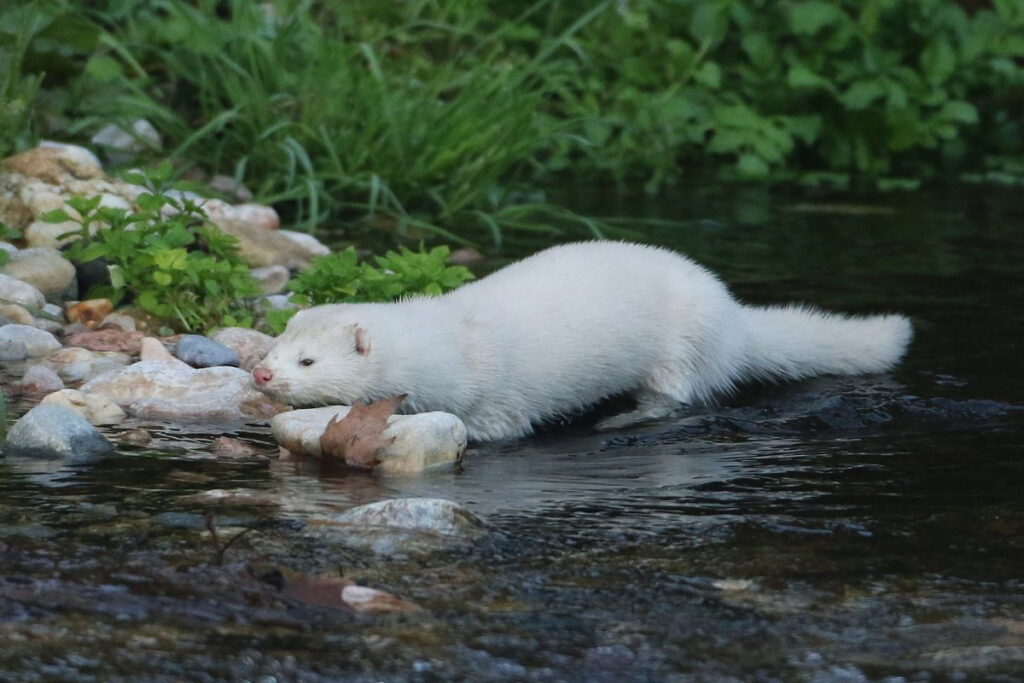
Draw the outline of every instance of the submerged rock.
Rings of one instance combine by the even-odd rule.
[[[255,330],[243,328],[230,327],[217,330],[210,335],[211,339],[234,351],[240,359],[240,366],[243,370],[251,371],[266,355],[275,342],[273,337]]]
[[[11,324],[0,327],[0,345],[23,343],[27,357],[35,357],[49,354],[61,348],[60,342],[50,333],[32,326],[17,324]]]
[[[388,427],[382,435],[386,437],[394,437],[393,443],[378,454],[380,461],[374,471],[386,474],[414,474],[427,469],[453,466],[461,461],[467,442],[466,425],[456,416],[442,411],[408,415],[393,415],[388,418]],[[320,439],[332,418],[343,418],[351,409],[347,406],[329,406],[320,408],[296,410],[282,413],[271,419],[271,428],[278,443],[290,452],[322,457]]]
[[[4,446],[4,454],[18,456],[49,459],[62,459],[70,463],[88,462],[112,453],[113,448],[109,441],[92,425],[75,411],[63,406],[50,404],[41,404],[28,412],[10,428]]]
[[[203,336],[190,334],[182,336],[178,342],[175,351],[177,358],[195,368],[205,368],[219,366],[227,366],[238,367],[240,363],[238,354],[218,342]]]
[[[359,550],[385,556],[416,555],[471,544],[491,532],[485,522],[463,505],[450,500],[429,498],[404,498],[377,502],[352,508],[338,515],[312,521],[307,528],[308,533],[328,537],[334,541]]]
[[[249,373],[238,368],[222,366],[196,370],[177,360],[143,361],[93,379],[81,388],[84,394],[100,394],[109,398],[134,417],[189,422],[236,422],[254,419],[264,419],[283,409],[254,388]]]

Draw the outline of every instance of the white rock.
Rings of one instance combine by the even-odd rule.
[[[24,360],[29,357],[28,349],[23,341],[8,339],[0,340],[0,362],[12,362]]]
[[[48,395],[42,399],[41,404],[54,404],[64,406],[80,414],[93,425],[106,425],[117,424],[123,421],[127,416],[126,412],[108,398],[99,394],[84,394],[80,391],[72,389],[62,389]]]
[[[0,327],[0,344],[12,342],[22,342],[29,357],[34,357],[46,355],[61,348],[60,342],[50,333],[32,326],[17,324],[11,324]]]
[[[209,182],[210,188],[216,191],[234,197],[237,201],[250,202],[253,198],[253,193],[243,184],[238,182],[232,177],[218,174],[213,176]]]
[[[464,423],[455,415],[442,412],[430,412],[408,415],[391,415],[384,437],[394,437],[394,442],[379,454],[381,462],[374,470],[386,474],[414,474],[427,469],[451,466],[461,461],[467,442],[467,432]],[[342,418],[351,410],[348,406],[330,406],[318,408],[296,410],[278,414],[271,421],[271,429],[278,443],[291,452],[321,457],[320,439],[331,419],[336,415]]]
[[[136,332],[137,326],[135,319],[129,316],[119,313],[113,312],[104,317],[97,329],[118,329],[125,332]]]
[[[306,233],[289,230],[278,230],[279,233],[299,245],[303,247],[310,253],[316,256],[322,256],[330,254],[330,248],[325,245],[312,235]]]
[[[132,123],[128,130],[118,124],[110,124],[104,127],[92,137],[91,142],[95,145],[125,152],[140,152],[148,149],[159,150],[162,146],[161,135],[147,119],[138,119]]]
[[[46,302],[44,295],[35,287],[11,276],[0,273],[0,302],[17,304],[29,308],[41,309]]]
[[[85,394],[101,394],[112,400],[134,417],[190,422],[235,422],[253,419],[265,419],[281,408],[254,388],[250,374],[238,368],[221,366],[196,370],[175,359],[171,361],[160,360],[140,362],[103,375],[91,380],[80,389]]]
[[[18,251],[18,248],[14,245],[8,242],[4,241],[0,241],[0,250],[7,251],[10,255]]]

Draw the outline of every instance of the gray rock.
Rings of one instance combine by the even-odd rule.
[[[442,412],[429,412],[407,415],[393,415],[388,418],[389,425],[383,435],[394,437],[394,442],[378,454],[381,463],[373,470],[382,474],[397,475],[415,474],[428,469],[451,467],[460,462],[467,444],[467,433],[465,425],[456,415]],[[320,439],[331,419],[336,416],[343,418],[351,409],[347,406],[329,406],[325,407],[289,411],[276,415],[271,421],[271,428],[277,442],[290,452],[321,457]]]
[[[183,335],[178,342],[175,351],[176,357],[194,367],[203,368],[222,366],[239,367],[241,358],[236,353],[222,344],[201,335]]]
[[[45,365],[33,365],[26,370],[18,385],[22,393],[32,395],[43,395],[64,389],[64,383],[54,370]]]
[[[134,417],[185,422],[238,422],[255,419],[264,419],[282,410],[280,406],[255,389],[250,374],[238,368],[221,366],[195,370],[177,359],[143,361],[94,378],[80,388],[84,394],[96,393],[108,397]]]
[[[128,365],[132,362],[132,358],[125,353],[92,351],[81,347],[69,347],[58,350],[43,361],[66,381],[73,382],[87,381],[93,378]]]
[[[0,301],[7,303],[15,304],[25,307],[39,309],[43,307],[46,303],[44,295],[35,287],[14,277],[0,273]]]
[[[62,256],[58,250],[50,247],[36,247],[21,250],[11,255],[10,261],[0,268],[0,273],[17,279],[34,287],[43,294],[46,299],[56,301],[75,297],[77,289],[76,272],[74,266]]]
[[[260,360],[264,358],[276,341],[273,337],[255,330],[243,328],[231,327],[219,329],[211,334],[210,338],[235,352],[241,361],[239,367],[250,372]]]
[[[461,504],[443,499],[421,498],[406,498],[381,501],[357,507],[322,520],[318,519],[307,528],[307,532],[358,550],[386,556],[400,556],[419,555],[471,544],[489,533],[490,529],[485,522]]]
[[[28,357],[33,357],[46,355],[61,348],[60,342],[50,333],[28,325],[10,324],[0,328],[0,346],[20,342],[24,345]]]
[[[26,360],[29,356],[28,349],[23,341],[11,339],[0,339],[0,362],[8,362]]]
[[[4,446],[4,454],[8,455],[47,459],[59,459],[71,463],[88,462],[112,453],[113,448],[109,441],[92,425],[76,412],[63,406],[42,404],[29,411],[10,428]]]

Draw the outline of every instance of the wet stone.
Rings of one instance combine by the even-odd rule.
[[[88,421],[76,412],[63,406],[42,404],[29,411],[10,428],[4,446],[4,454],[8,455],[46,459],[58,459],[73,463],[88,462],[112,453],[114,447]]]
[[[175,354],[177,358],[196,368],[206,368],[218,366],[224,366],[239,367],[241,358],[234,351],[219,343],[201,335],[183,335],[176,346]]]
[[[313,520],[307,528],[307,532],[358,550],[391,557],[401,557],[427,554],[438,551],[470,545],[489,533],[488,525],[465,506],[449,500],[426,498],[404,498],[377,502],[356,507],[323,520]]]

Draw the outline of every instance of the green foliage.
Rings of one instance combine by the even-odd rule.
[[[601,233],[599,228],[546,203],[539,186],[569,176],[643,185],[650,193],[696,169],[712,168],[724,178],[842,184],[863,180],[898,188],[944,173],[969,173],[972,179],[1022,180],[1011,160],[1024,155],[1024,113],[1021,108],[1024,13],[1020,0],[998,0],[970,14],[955,0],[637,0],[614,2],[433,0],[322,2],[315,0],[121,0],[86,4],[78,0],[16,1],[0,11],[0,152],[25,145],[46,120],[65,117],[68,136],[94,131],[101,124],[147,118],[159,128],[179,169],[196,166],[246,182],[261,201],[273,202],[289,222],[311,227],[325,221],[385,225],[402,237],[440,236],[451,242],[543,231],[568,235]]]
[[[440,246],[427,251],[422,248],[416,252],[402,246],[398,252],[389,251],[383,256],[374,256],[376,266],[360,261],[353,247],[317,259],[295,277],[286,288],[293,292],[292,301],[304,305],[344,302],[367,302],[390,301],[405,297],[422,296],[435,296],[456,288],[474,277],[466,267],[447,265],[450,252],[448,247]],[[267,320],[274,331],[281,332],[294,311],[270,311]]]
[[[54,222],[74,221],[81,227],[72,233],[79,237],[65,252],[69,259],[82,262],[101,259],[107,263],[111,283],[94,287],[87,296],[110,298],[116,305],[129,297],[138,306],[161,319],[173,328],[184,331],[196,331],[220,325],[252,325],[252,315],[241,300],[259,293],[248,267],[238,258],[235,238],[224,234],[207,220],[201,206],[189,199],[178,199],[158,192],[141,194],[136,200],[140,210],[131,214],[120,208],[103,207],[99,196],[90,198],[74,197],[66,202],[71,212],[60,209],[43,214],[42,219]],[[93,233],[89,228],[97,223],[106,226]]]
[[[638,0],[610,11],[580,33],[580,48],[590,59],[578,61],[579,87],[565,90],[560,105],[563,115],[582,119],[595,146],[583,149],[588,164],[625,182],[639,174],[646,177],[649,190],[679,174],[680,161],[691,166],[719,158],[728,163],[720,168],[724,177],[848,181],[852,176],[880,180],[879,185],[894,186],[952,169],[977,168],[985,155],[1018,156],[1024,151],[1024,127],[1018,94],[1024,78],[1015,61],[1024,56],[1024,5],[1015,0],[1001,1],[970,15],[954,0],[796,0],[776,3],[765,0]],[[563,145],[562,154],[579,165],[573,145]]]
[[[474,277],[466,267],[446,265],[450,252],[447,246],[439,246],[427,251],[422,248],[416,252],[402,246],[399,252],[389,251],[383,256],[375,256],[376,267],[366,262],[360,262],[353,247],[317,259],[308,267],[300,272],[288,285],[288,290],[296,293],[295,300],[305,305],[339,302],[391,301],[406,296],[434,296],[455,288]]]

